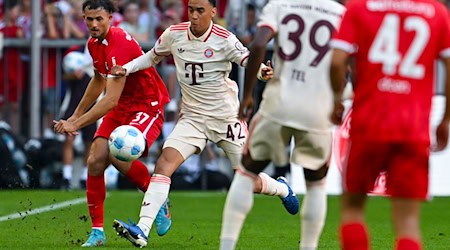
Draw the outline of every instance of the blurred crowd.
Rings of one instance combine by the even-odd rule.
[[[118,10],[113,16],[113,24],[124,29],[143,45],[146,50],[150,48],[155,38],[171,25],[187,20],[187,6],[188,0],[155,0],[155,7],[150,11],[149,0],[114,0]],[[0,45],[1,50],[0,71],[0,79],[4,80],[0,84],[0,120],[4,120],[9,123],[16,134],[26,136],[28,132],[27,109],[29,95],[28,91],[30,84],[29,74],[30,48],[4,47]],[[87,40],[89,34],[83,20],[82,6],[83,0],[46,0],[41,2],[41,27],[37,34],[44,39],[56,39],[60,40],[71,39]],[[61,61],[64,54],[74,48],[53,48],[43,47],[42,52],[41,84],[42,94],[42,135],[50,136],[52,120],[57,118],[61,101],[64,95],[65,85],[64,80],[59,77],[61,70]],[[245,45],[250,42],[255,31],[256,19],[259,12],[268,0],[252,0],[247,2],[239,0],[217,0],[218,13],[215,21],[237,35]],[[32,9],[32,0],[0,0],[0,40],[9,38],[30,39],[31,35]],[[169,59],[158,70],[163,77],[167,85],[174,102],[169,105],[169,111],[175,111],[179,92],[175,77],[173,62]],[[246,29],[242,29],[241,9],[245,3],[248,12]]]
[[[0,120],[8,123],[12,134],[25,142],[30,136],[29,132],[32,125],[30,119],[30,87],[34,80],[30,78],[30,47],[13,45],[3,46],[4,39],[30,39],[32,27],[32,0],[0,0],[0,80]],[[118,11],[113,16],[113,25],[121,27],[139,41],[145,51],[151,48],[156,38],[167,28],[171,25],[188,20],[187,11],[188,0],[154,0],[155,5],[152,9],[149,0],[114,0]],[[62,69],[62,59],[69,51],[80,50],[80,45],[71,46],[69,42],[67,46],[51,47],[43,46],[41,50],[40,76],[41,90],[41,139],[58,139],[52,129],[53,121],[62,117],[63,113],[61,107],[69,85]],[[41,0],[41,24],[37,35],[43,39],[59,40],[64,44],[65,39],[79,40],[81,45],[89,38],[89,33],[84,23],[82,8],[83,0]],[[214,21],[225,27],[238,36],[245,46],[253,39],[257,18],[262,8],[268,0],[217,0],[217,8],[218,12]],[[171,58],[167,58],[157,69],[167,86],[172,101],[166,106],[166,119],[168,126],[177,119],[180,91],[176,78],[174,62]],[[201,159],[185,164],[194,166],[192,171],[198,176],[197,165],[203,164]],[[210,160],[215,154],[221,156],[214,148],[204,157]],[[230,78],[237,80],[237,70],[235,66]],[[218,164],[213,161],[209,166]],[[84,145],[77,145],[82,150]],[[58,140],[65,141],[64,137]],[[78,139],[78,144],[83,142]],[[246,12],[246,16],[241,15]]]

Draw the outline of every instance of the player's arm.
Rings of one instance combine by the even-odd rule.
[[[334,105],[334,109],[331,115],[331,121],[335,124],[340,124],[342,120],[342,116],[343,114],[344,108],[342,104],[342,95],[347,81],[346,78],[347,68],[348,62],[350,55],[349,53],[343,50],[339,49],[333,49],[330,70],[330,74],[331,86],[333,91]]]
[[[123,68],[126,72],[126,75],[148,68],[155,65],[160,62],[162,57],[157,56],[154,52],[154,49],[151,49],[151,50],[144,54],[134,59],[123,66]]]
[[[258,28],[255,35],[254,39],[250,48],[250,53],[248,59],[245,75],[244,88],[243,100],[242,100],[239,112],[239,117],[242,119],[250,116],[253,110],[253,92],[254,86],[257,80],[257,76],[262,69],[261,64],[263,62],[266,52],[266,48],[267,44],[274,36],[273,30],[268,27],[264,26]]]
[[[442,120],[436,129],[436,144],[433,150],[435,151],[439,151],[444,150],[448,143],[449,132],[450,116],[450,58],[442,58],[442,62],[444,63],[446,73],[445,84],[445,94],[446,100],[445,105],[445,109]]]
[[[172,41],[170,34],[170,28],[168,28],[159,38],[152,49],[146,53],[136,58],[122,66],[116,64],[111,70],[111,74],[118,76],[124,76],[141,70],[146,69],[157,64],[165,57],[171,54],[170,48]]]
[[[106,81],[106,88],[107,90],[103,98],[99,101],[87,112],[78,118],[74,123],[76,130],[86,126],[95,122],[106,114],[115,107],[118,103],[126,81],[126,77],[108,77]]]
[[[92,105],[97,99],[104,90],[106,85],[106,81],[96,70],[94,75],[91,79],[87,87],[83,96],[74,112],[75,113],[71,116],[78,118],[84,114]]]

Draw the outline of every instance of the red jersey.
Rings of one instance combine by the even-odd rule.
[[[0,82],[0,103],[4,102],[4,96],[5,92],[8,92],[8,100],[13,102],[17,102],[22,94],[23,84],[24,83],[23,78],[23,63],[20,57],[20,52],[18,48],[11,47],[3,49],[3,54],[0,58],[0,78],[2,82]],[[4,36],[6,38],[19,38],[18,34],[23,31],[19,26],[15,25],[11,26],[7,26],[2,22],[0,22],[0,31]],[[7,78],[5,82],[6,76]]]
[[[123,65],[144,54],[136,40],[119,27],[111,27],[103,41],[94,38],[90,38],[87,46],[93,60],[94,68],[104,77],[111,77],[110,70],[114,65]],[[169,100],[169,96],[165,85],[156,71],[153,67],[130,74],[127,76],[125,85],[118,104],[115,109],[117,110],[136,111],[149,106],[154,107],[158,105],[162,108]]]
[[[434,0],[352,0],[347,5],[347,11],[342,20],[340,28],[332,41],[331,46],[354,54],[355,59],[354,86],[354,100],[350,136],[358,135],[363,138],[387,141],[420,141],[429,142],[429,117],[433,92],[435,72],[435,60],[441,57],[450,57],[450,25],[448,12],[443,4]]]

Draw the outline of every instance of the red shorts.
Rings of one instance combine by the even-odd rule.
[[[371,141],[353,138],[351,141],[349,154],[347,163],[344,167],[344,174],[343,187],[344,191],[351,193],[367,193],[373,189],[376,179],[382,171],[386,171],[387,175],[386,182],[386,193],[392,197],[426,199],[428,192],[429,154],[429,144],[424,142],[411,142],[399,143],[389,142]]]
[[[120,112],[113,110],[104,117],[102,122],[95,133],[94,138],[101,137],[108,139],[113,130],[117,127],[123,125],[131,125],[137,128],[142,132],[146,139],[147,146],[143,154],[144,158],[148,154],[148,150],[160,134],[164,120],[164,116],[163,112],[158,111],[144,112],[134,111],[130,112],[120,111]]]

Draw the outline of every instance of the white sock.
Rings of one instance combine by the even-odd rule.
[[[262,194],[273,196],[278,196],[282,198],[286,198],[289,193],[287,186],[284,184],[279,182],[268,175],[262,172],[258,175],[261,180],[262,184],[262,188],[261,193]]]
[[[253,189],[256,176],[248,172],[244,173],[241,166],[236,172],[227,196],[224,208],[220,241],[220,250],[234,250],[243,224],[247,215],[253,206]]]
[[[154,174],[151,179],[148,189],[145,194],[144,197],[140,213],[140,219],[138,225],[144,232],[148,237],[148,234],[159,210],[168,197],[171,181],[169,177],[162,175]]]
[[[327,204],[326,184],[325,179],[315,182],[307,182],[306,185],[307,190],[302,202],[301,221],[301,233],[300,250],[313,250],[317,249],[318,244],[319,240],[324,224],[326,218]]]
[[[92,229],[96,229],[102,231],[103,232],[104,231],[103,227],[92,227]]]
[[[72,172],[73,168],[71,164],[65,164],[63,167],[63,179],[71,180],[72,178]]]
[[[84,166],[80,177],[80,180],[86,181],[87,179],[88,170],[87,166]]]

